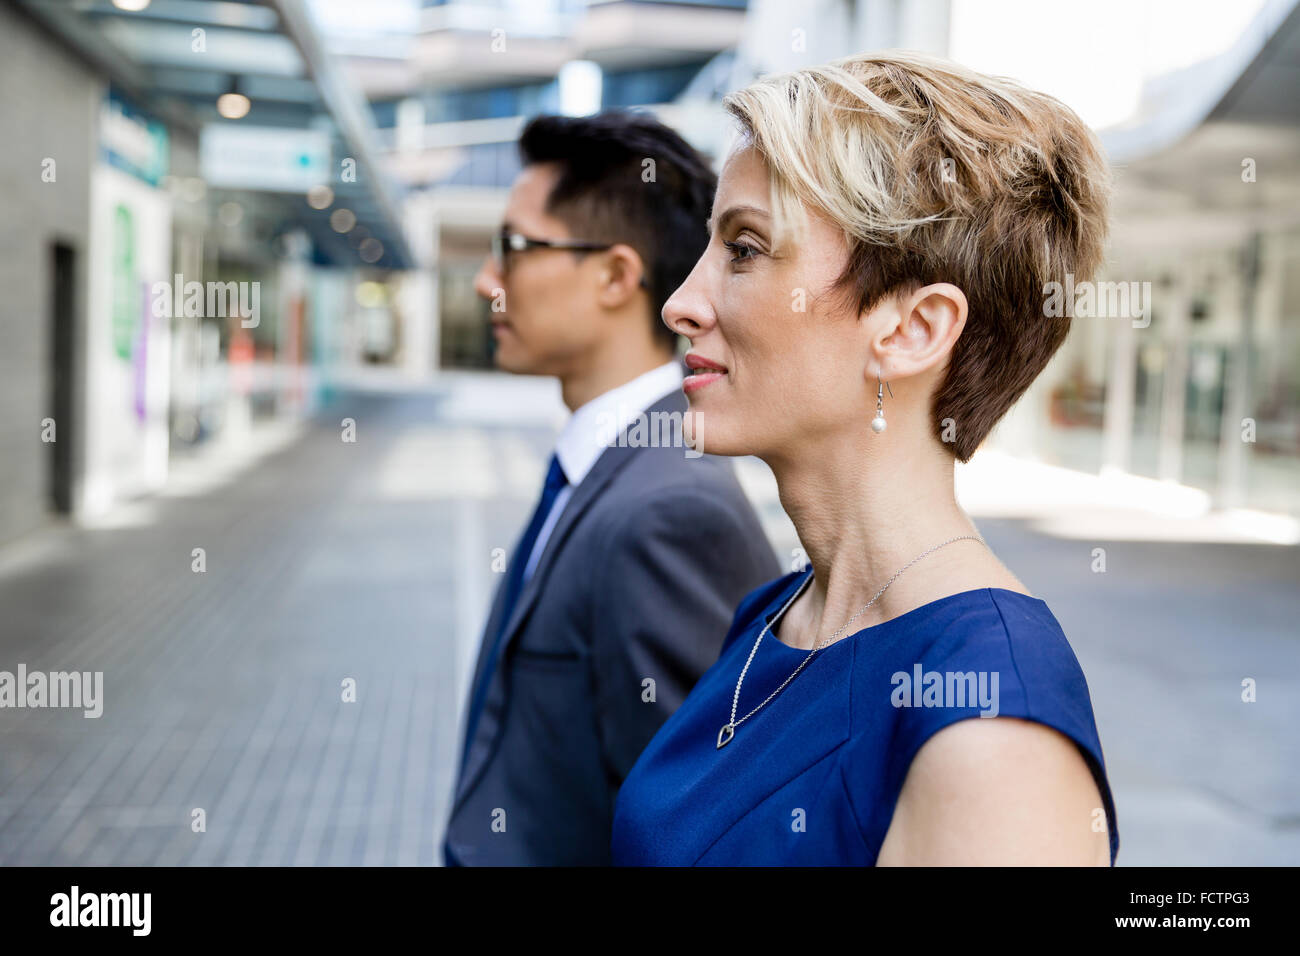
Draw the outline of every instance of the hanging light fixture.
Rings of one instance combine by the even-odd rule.
[[[216,103],[217,110],[222,117],[233,120],[241,119],[249,112],[251,105],[249,98],[240,92],[237,78],[232,76],[228,91],[219,96]]]

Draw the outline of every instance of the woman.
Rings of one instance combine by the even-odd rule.
[[[1115,814],[1084,675],[1054,616],[988,549],[954,495],[954,460],[965,461],[1046,364],[1067,335],[1069,319],[1043,307],[1045,282],[1089,279],[1103,257],[1109,174],[1094,136],[1068,108],[1050,98],[927,56],[862,56],[762,80],[724,101],[743,131],[720,176],[706,252],[663,310],[665,323],[690,340],[687,435],[698,449],[719,455],[757,455],[770,465],[811,565],[752,592],[739,606],[719,659],[644,751],[617,797],[613,837],[614,861],[625,864],[1113,864],[1118,847]]]

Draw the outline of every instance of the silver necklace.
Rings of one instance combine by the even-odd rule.
[[[739,697],[744,678],[761,641],[773,624],[780,620],[788,608],[802,593],[814,574],[809,574],[772,620],[765,625],[755,642],[739,677],[735,689],[729,721],[720,728],[717,740],[717,749],[722,749],[734,736],[736,728],[750,718],[780,693],[811,660],[819,651],[833,642],[866,610],[870,608],[899,575],[917,561],[938,549],[959,540],[967,539],[983,541],[978,535],[964,535],[952,538],[927,550],[899,569],[868,603],[861,608],[840,628],[824,641],[815,646],[789,677],[761,703],[738,721],[736,717]]]

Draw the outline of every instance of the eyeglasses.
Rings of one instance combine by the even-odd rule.
[[[519,253],[539,248],[545,248],[578,251],[599,251],[611,248],[614,243],[600,243],[582,240],[552,240],[532,238],[519,233],[512,233],[503,231],[492,236],[492,255],[503,271],[507,268],[507,254],[512,253]]]
[[[602,243],[583,240],[553,240],[532,238],[519,233],[513,233],[503,230],[491,237],[491,251],[494,259],[503,274],[508,271],[508,261],[507,256],[511,253],[520,253],[540,248],[556,249],[585,252],[606,250],[613,247],[614,243]],[[643,288],[649,288],[643,276],[638,284]]]

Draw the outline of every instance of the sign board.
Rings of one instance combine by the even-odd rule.
[[[330,139],[326,131],[277,128],[222,123],[204,126],[200,136],[200,158],[201,176],[210,186],[282,192],[306,192],[310,187],[330,181]]]
[[[168,170],[169,158],[169,140],[166,127],[133,106],[111,88],[101,104],[99,131],[101,157],[105,162],[153,186],[157,186]]]

